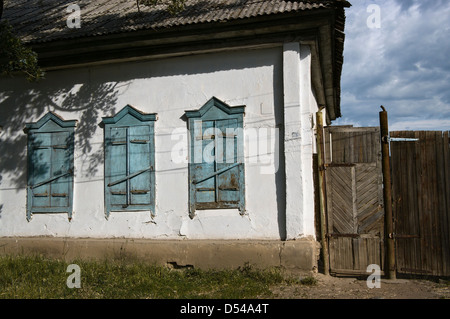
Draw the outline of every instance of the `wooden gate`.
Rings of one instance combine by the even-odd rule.
[[[407,274],[432,275],[437,276],[450,276],[450,147],[449,132],[420,132],[403,131],[399,132],[391,132],[392,187],[393,199],[394,231],[395,233],[397,272]]]
[[[384,258],[384,218],[381,159],[380,132],[379,128],[356,128],[348,126],[325,127],[324,140],[324,163],[326,184],[327,228],[330,274],[367,274],[367,265],[376,264],[383,270]]]

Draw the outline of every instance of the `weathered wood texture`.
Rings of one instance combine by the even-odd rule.
[[[367,265],[378,264],[383,270],[384,258],[383,240],[384,236],[384,220],[381,161],[380,133],[379,128],[355,128],[346,126],[344,127],[329,127],[325,129],[325,154],[327,209],[327,235],[329,239],[330,268],[332,273],[341,274],[359,274],[366,273]]]
[[[393,188],[393,205],[397,263],[398,273],[440,276],[450,276],[450,155],[449,132],[414,131],[400,131],[391,133],[391,138],[408,138],[419,139],[415,141],[391,141],[392,180]]]

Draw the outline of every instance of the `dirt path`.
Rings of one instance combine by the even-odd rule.
[[[311,286],[299,284],[278,286],[273,289],[274,297],[282,299],[450,299],[450,285],[449,281],[440,280],[438,283],[427,280],[407,279],[388,280],[382,279],[380,288],[369,289],[365,279],[347,278],[340,278],[328,276],[321,274],[314,274],[313,277],[317,280],[317,284]]]

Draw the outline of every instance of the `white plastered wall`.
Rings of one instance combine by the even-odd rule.
[[[45,80],[36,84],[28,83],[22,78],[0,79],[0,125],[4,127],[0,137],[1,160],[0,165],[0,236],[46,236],[108,238],[115,237],[170,239],[291,239],[314,235],[314,204],[312,172],[313,135],[311,118],[317,107],[311,91],[310,78],[310,53],[308,48],[295,43],[269,49],[249,50],[129,63],[48,72]],[[188,217],[188,174],[187,151],[186,123],[183,115],[185,110],[198,109],[213,96],[231,105],[246,105],[244,124],[246,138],[245,145],[246,214],[242,217],[237,210],[219,210],[197,211],[194,219]],[[99,127],[101,117],[113,115],[128,104],[144,112],[159,114],[155,126],[156,180],[156,217],[152,218],[149,212],[113,212],[107,221],[104,212],[103,157],[103,129]],[[26,219],[26,137],[22,130],[25,123],[36,121],[49,111],[53,111],[66,120],[79,120],[75,138],[74,216],[70,223],[66,214],[35,214],[29,223]],[[290,139],[297,133],[298,139]]]

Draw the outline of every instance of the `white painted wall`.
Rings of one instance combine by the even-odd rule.
[[[48,72],[45,80],[35,84],[28,83],[22,78],[0,79],[0,126],[4,127],[0,135],[0,236],[26,236],[159,238],[176,239],[290,239],[314,235],[314,201],[312,185],[312,162],[313,138],[311,122],[312,114],[317,110],[310,83],[310,51],[295,43],[275,48],[203,55]],[[188,159],[173,151],[184,145],[187,151],[186,123],[182,117],[185,110],[198,109],[213,96],[231,105],[247,105],[244,120],[246,139],[245,149],[246,161],[246,215],[241,216],[237,210],[221,210],[197,211],[194,220],[188,217]],[[103,130],[98,126],[102,116],[113,115],[128,104],[144,112],[158,113],[158,120],[155,124],[156,178],[156,217],[152,219],[149,212],[112,212],[108,221],[104,214],[103,156]],[[66,214],[35,214],[29,223],[26,218],[26,136],[23,132],[24,123],[36,121],[49,111],[53,111],[67,120],[77,119],[75,155],[74,218],[69,222]],[[276,143],[275,135],[268,140],[264,132],[273,132],[281,127],[280,140]],[[263,136],[262,140],[257,144],[253,139]],[[286,155],[277,151],[285,149]]]

